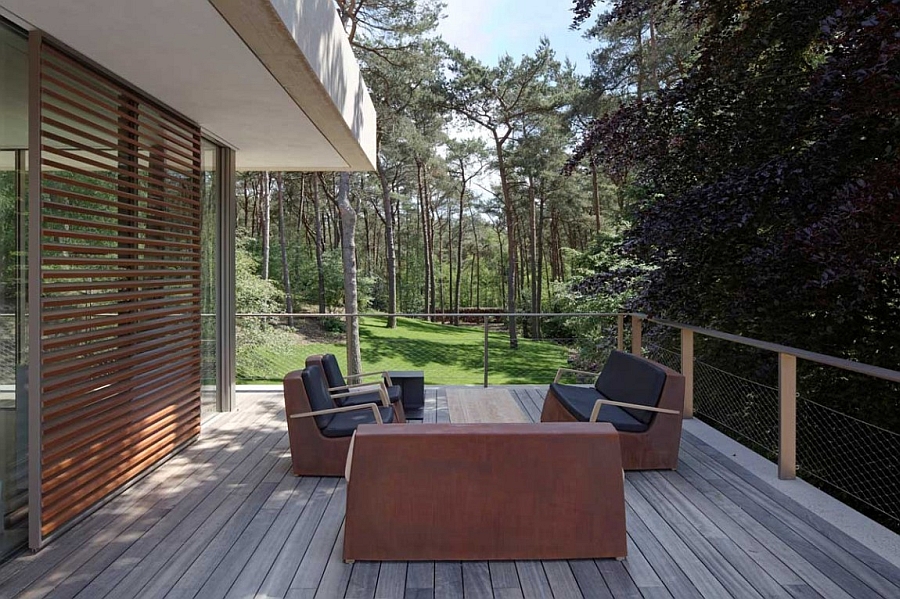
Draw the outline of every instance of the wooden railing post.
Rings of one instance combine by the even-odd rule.
[[[620,351],[624,351],[624,325],[625,317],[622,313],[617,316],[617,349]]]
[[[681,329],[681,372],[684,377],[685,382],[684,403],[683,418],[689,419],[693,417],[694,408],[693,404],[694,392],[694,344],[693,331],[685,329]]]
[[[796,369],[796,356],[779,352],[779,440],[778,473],[780,479],[790,480],[796,478],[796,402],[797,392]]]
[[[642,356],[642,322],[639,316],[632,315],[631,319],[632,329],[632,348],[631,353],[637,356]]]

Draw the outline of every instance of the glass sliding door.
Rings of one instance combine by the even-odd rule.
[[[204,139],[201,145],[202,156],[201,163],[202,175],[201,198],[201,307],[201,407],[203,415],[218,411],[220,403],[218,396],[218,363],[217,340],[218,324],[217,293],[219,277],[217,272],[219,240],[219,209],[221,200],[218,159],[218,146]]]
[[[0,558],[27,542],[28,524],[27,502],[28,498],[27,379],[27,262],[26,258],[27,224],[26,180],[28,131],[27,41],[24,36],[0,19]]]

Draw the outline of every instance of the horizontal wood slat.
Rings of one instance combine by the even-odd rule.
[[[200,433],[200,130],[194,124],[45,42],[41,52],[41,237],[41,430],[40,527],[42,536],[49,535]]]

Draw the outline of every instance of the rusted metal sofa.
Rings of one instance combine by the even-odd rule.
[[[312,366],[300,371],[289,372],[284,378],[284,396],[292,463],[292,470],[295,475],[338,476],[343,475],[352,436],[358,425],[375,423],[382,424],[394,423],[395,416],[387,398],[386,391],[378,390],[382,395],[382,405],[371,403],[349,406],[336,406],[326,384],[324,374],[319,366]]]
[[[623,466],[625,470],[676,469],[681,436],[685,381],[681,374],[645,358],[614,350],[599,375],[570,369],[560,369],[545,398],[541,416],[541,422],[607,422],[612,424],[619,433]],[[593,375],[597,377],[593,387],[561,384],[557,381],[567,372]]]
[[[398,427],[359,426],[347,468],[348,485],[343,556],[345,560],[483,560],[621,558],[627,555],[623,479],[617,434],[612,425],[587,426],[573,423],[529,424],[426,424]]]
[[[369,403],[381,403],[381,395],[365,388],[371,387],[372,383],[361,382],[363,378],[376,376],[384,383],[390,403],[395,413],[395,423],[405,423],[406,419],[403,405],[401,387],[393,385],[389,373],[385,372],[375,372],[347,375],[346,379],[355,380],[359,382],[349,384],[342,373],[336,357],[332,354],[318,354],[306,357],[306,367],[317,365],[321,367],[325,375],[329,391],[335,399],[336,404],[342,406],[359,405]],[[349,394],[344,392],[353,391]]]

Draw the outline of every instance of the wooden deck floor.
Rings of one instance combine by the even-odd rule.
[[[341,479],[291,476],[281,393],[240,393],[239,412],[219,416],[206,423],[200,440],[37,554],[22,555],[0,568],[0,597],[69,597],[100,598],[161,597],[416,598],[633,598],[818,597],[837,598],[900,597],[900,571],[801,506],[787,498],[686,432],[678,472],[628,473],[626,483],[629,555],[623,562],[612,560],[440,563],[341,563],[345,484]],[[535,388],[518,388],[513,394],[530,418],[538,418],[542,393]],[[425,421],[448,420],[445,393],[429,389]]]

